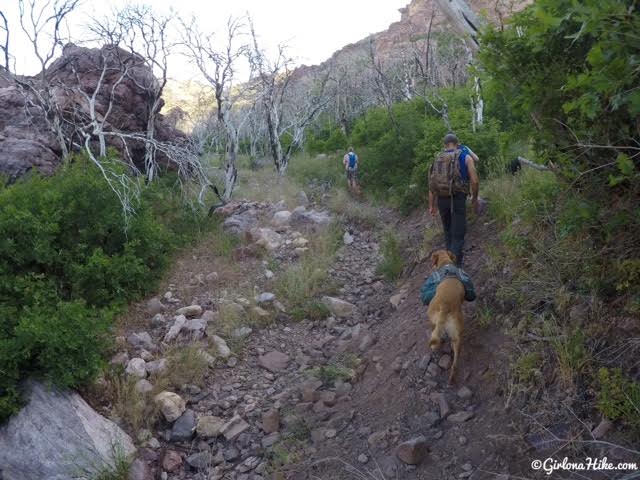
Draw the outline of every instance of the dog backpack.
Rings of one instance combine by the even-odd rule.
[[[454,151],[444,151],[440,152],[434,161],[430,169],[429,178],[429,190],[438,196],[451,196],[455,193],[459,192],[468,193],[468,184],[462,177],[459,161],[462,151],[458,149]]]

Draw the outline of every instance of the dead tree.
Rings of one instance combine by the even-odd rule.
[[[436,2],[455,30],[463,36],[468,51],[469,63],[472,63],[474,54],[479,47],[479,31],[482,25],[481,21],[466,3],[464,0],[436,0]],[[483,121],[484,103],[482,96],[480,78],[476,75],[474,78],[474,93],[472,97],[473,119],[473,123],[474,131],[476,125],[482,125]]]
[[[240,144],[240,133],[251,115],[251,108],[238,109],[238,103],[253,96],[251,83],[237,85],[235,76],[239,61],[245,58],[248,51],[248,45],[242,42],[242,37],[246,35],[246,26],[243,19],[237,19],[229,18],[225,34],[220,45],[216,45],[213,34],[202,34],[193,18],[190,25],[182,21],[183,43],[186,55],[197,67],[213,89],[215,97],[215,110],[218,123],[224,132],[225,166],[225,172],[224,191],[221,196],[224,203],[230,199],[237,180],[237,169],[236,165]]]
[[[280,45],[274,59],[270,60],[267,55],[259,46],[255,30],[251,24],[253,47],[250,53],[250,60],[253,67],[266,122],[270,152],[278,175],[285,175],[292,155],[303,143],[305,130],[326,106],[328,102],[326,87],[331,71],[324,72],[320,78],[310,79],[310,85],[302,85],[298,79],[294,79],[293,61],[286,53],[286,46]],[[283,148],[283,140],[286,136],[289,144]]]
[[[123,33],[123,41],[129,51],[140,57],[149,69],[153,72],[152,76],[137,76],[133,70],[127,76],[145,93],[147,117],[145,148],[145,173],[148,181],[153,181],[157,173],[158,165],[156,158],[156,144],[154,140],[157,120],[164,102],[162,95],[168,79],[168,58],[171,52],[168,29],[173,17],[169,16],[161,16],[152,11],[149,6],[139,6],[135,5],[124,8],[118,15],[118,20],[121,25]]]
[[[9,28],[8,21],[4,13],[0,9],[0,35],[4,35],[4,39],[0,45],[0,54],[2,54],[4,64],[4,68],[6,71],[10,71],[9,58],[9,45],[10,33]]]
[[[31,44],[34,53],[40,64],[40,74],[34,79],[18,80],[19,84],[25,89],[25,93],[43,112],[43,116],[53,135],[57,138],[63,158],[69,157],[69,139],[64,130],[64,124],[63,117],[55,98],[53,90],[55,86],[51,84],[46,74],[47,67],[56,55],[62,42],[61,28],[65,20],[79,4],[81,0],[53,0],[38,2],[38,0],[18,0],[19,14],[19,22],[22,30]]]

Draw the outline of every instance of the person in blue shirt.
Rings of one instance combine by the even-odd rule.
[[[459,152],[457,158],[462,179],[469,187],[466,192],[458,191],[446,196],[439,195],[429,192],[429,212],[434,218],[439,211],[444,231],[446,248],[455,254],[458,266],[462,265],[464,241],[466,230],[466,200],[469,191],[474,212],[479,213],[478,193],[479,189],[479,180],[475,165],[478,158],[468,147],[461,145],[456,135],[449,133],[444,138],[444,151],[449,152]]]
[[[357,155],[354,151],[353,147],[350,147],[348,151],[345,155],[343,159],[343,163],[347,174],[348,185],[351,190],[357,191],[358,186],[357,183],[358,165],[359,159]]]

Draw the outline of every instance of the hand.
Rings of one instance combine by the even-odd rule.
[[[429,212],[432,217],[435,217],[437,214],[437,207],[436,209],[435,205],[430,205],[429,208]]]
[[[472,199],[472,206],[473,210],[476,215],[480,215],[480,206],[477,198],[473,198],[475,199]]]

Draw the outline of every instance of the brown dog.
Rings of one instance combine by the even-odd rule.
[[[453,381],[456,371],[461,345],[462,335],[464,324],[462,309],[465,293],[464,285],[456,277],[447,277],[437,286],[435,296],[428,306],[428,316],[433,328],[429,345],[432,350],[436,350],[441,347],[443,340],[442,335],[446,332],[451,340],[454,355],[449,377],[449,384]],[[431,257],[433,268],[438,269],[448,264],[455,264],[456,258],[454,254],[447,250],[439,250],[433,253]]]

